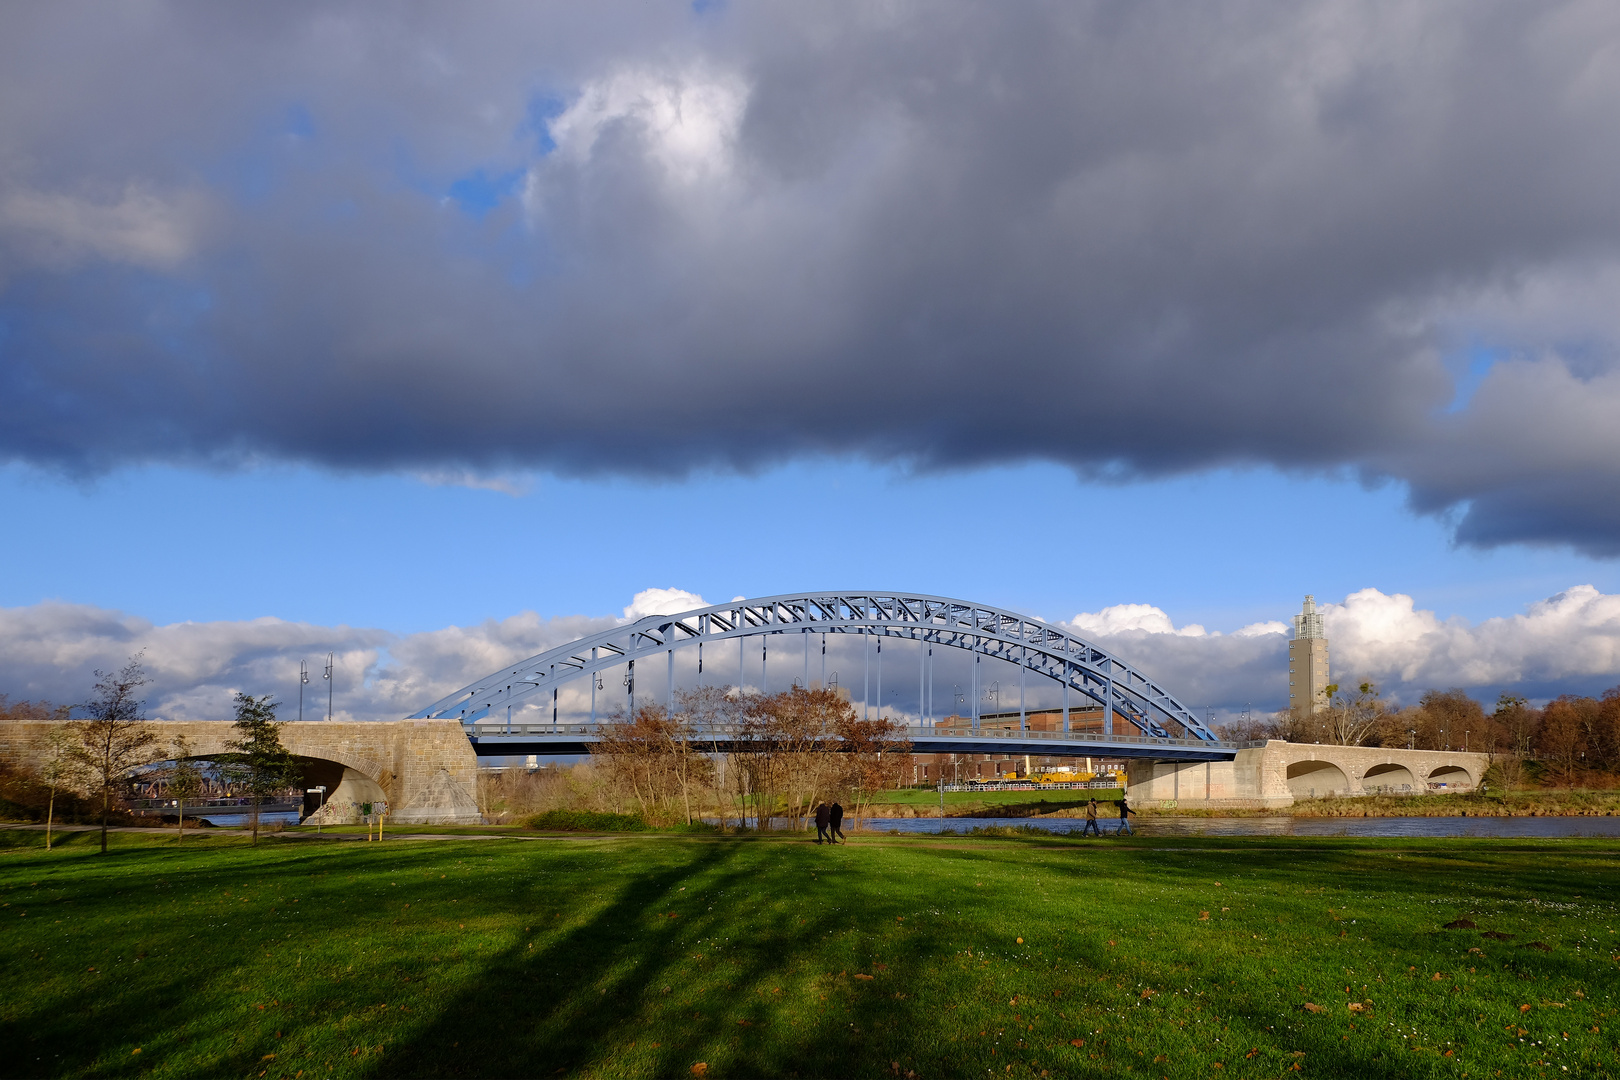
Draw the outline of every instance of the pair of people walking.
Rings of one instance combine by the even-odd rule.
[[[1082,836],[1091,835],[1101,836],[1097,800],[1093,797],[1086,806],[1086,823],[1082,831]],[[1122,793],[1118,803],[1119,823],[1114,834],[1127,833],[1134,836],[1134,830],[1129,821],[1129,816],[1135,815],[1135,811],[1129,808],[1125,795]]]
[[[841,830],[841,825],[844,815],[844,808],[836,801],[829,807],[827,803],[821,801],[815,809],[815,820],[817,828],[817,836],[816,843],[821,844],[824,838],[829,843],[848,842]]]

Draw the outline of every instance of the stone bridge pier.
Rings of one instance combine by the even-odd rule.
[[[1232,762],[1179,762],[1131,761],[1126,768],[1129,796],[1143,805],[1169,803],[1188,808],[1283,808],[1301,799],[1378,794],[1413,794],[1431,791],[1431,785],[1444,785],[1444,791],[1470,791],[1478,786],[1490,761],[1488,754],[1292,743],[1272,739],[1263,746],[1240,750]]]
[[[465,824],[482,822],[476,799],[477,758],[459,722],[452,720],[406,720],[367,722],[329,721],[288,722],[281,727],[281,740],[302,766],[304,787],[326,786],[326,805],[315,817],[328,824],[358,821],[357,804],[387,800],[390,820],[402,824]],[[165,753],[171,753],[179,737],[185,738],[191,756],[201,758],[225,753],[233,733],[230,721],[154,721],[149,721]],[[34,756],[50,724],[0,723],[0,753],[25,758]]]

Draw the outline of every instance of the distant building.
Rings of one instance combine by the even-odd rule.
[[[932,784],[940,780],[949,783],[1042,775],[1055,775],[1071,772],[1089,777],[1124,770],[1124,760],[1058,755],[914,753],[913,758],[913,783]],[[1063,730],[1063,714],[1061,708],[1030,709],[1027,713],[1011,712],[981,713],[978,724],[981,732],[1015,733],[1022,730],[1034,733],[1057,733]],[[1101,706],[1075,707],[1070,710],[1070,731],[1074,733],[1102,735],[1104,727],[1104,712]],[[974,723],[972,717],[952,715],[934,722],[934,731],[941,735],[971,731]],[[1118,732],[1127,722],[1116,712],[1114,726]]]
[[[1294,637],[1289,643],[1289,708],[1311,713],[1326,706],[1324,692],[1329,683],[1329,665],[1328,642],[1323,629],[1322,617],[1316,610],[1314,595],[1305,596],[1302,612],[1294,617]]]

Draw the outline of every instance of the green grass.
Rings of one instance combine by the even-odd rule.
[[[534,815],[523,823],[529,829],[544,831],[579,832],[646,832],[649,828],[646,822],[638,815],[557,809]]]
[[[94,855],[94,834],[70,834],[48,855],[37,832],[0,832],[0,1074],[147,1076],[688,1076],[700,1061],[710,1076],[894,1076],[891,1062],[920,1076],[1369,1077],[1611,1076],[1620,1074],[1616,1037],[1620,856],[1609,841],[1142,840],[1104,846],[1052,838],[863,837],[837,849],[779,837],[521,837],[370,844],[273,839],[251,849],[237,836],[116,835],[108,857]],[[1477,931],[1441,929],[1458,916],[1476,920]]]

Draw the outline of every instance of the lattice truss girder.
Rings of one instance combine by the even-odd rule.
[[[793,633],[861,634],[921,641],[1001,659],[1052,679],[1127,720],[1144,735],[1168,737],[1167,720],[1194,738],[1213,741],[1215,737],[1193,712],[1152,679],[1101,648],[1069,632],[1014,612],[946,597],[866,593],[816,593],[743,600],[672,615],[655,615],[580,639],[490,674],[416,713],[411,718],[458,718],[469,724],[492,711],[539,698],[552,699],[558,686],[628,663],[695,645],[738,638]]]

